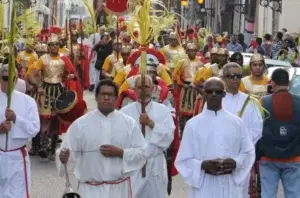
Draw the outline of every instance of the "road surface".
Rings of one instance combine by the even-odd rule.
[[[62,195],[65,189],[65,179],[57,176],[55,162],[45,162],[41,161],[39,157],[31,157],[32,182],[31,187],[31,198],[58,198],[62,197]],[[173,190],[171,196],[168,198],[187,198],[188,186],[184,184],[183,179],[179,176],[175,176],[173,182]],[[85,99],[88,105],[89,110],[96,108],[96,103],[94,93],[85,92]],[[71,178],[74,190],[77,188],[76,182]],[[282,195],[282,191],[280,188],[280,194],[279,198],[283,197]]]

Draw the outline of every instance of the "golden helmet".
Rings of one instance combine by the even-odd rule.
[[[24,40],[25,45],[31,48],[34,48],[35,44],[35,40],[32,38],[28,38]]]
[[[37,43],[35,47],[35,51],[41,52],[39,51],[41,51],[42,45],[41,43]]]
[[[76,30],[71,30],[71,36],[78,36],[79,34],[80,33]]]
[[[122,53],[126,54],[131,53],[132,49],[130,46],[123,46],[121,50],[121,54]]]
[[[56,34],[51,34],[48,40],[48,44],[55,43],[59,43],[59,36]]]
[[[211,56],[211,52],[206,52],[205,54],[205,58],[210,58]]]
[[[200,28],[198,32],[198,35],[203,38],[205,38],[207,36],[208,32],[206,28]]]
[[[254,53],[250,59],[250,66],[252,62],[261,61],[264,63],[265,61],[264,57],[260,54],[256,53],[255,55]]]
[[[188,43],[186,47],[187,50],[197,50],[198,48],[197,44],[193,42],[189,43]]]
[[[213,54],[218,54],[219,49],[217,47],[213,47],[210,51],[211,56]]]
[[[223,37],[221,35],[217,34],[216,37],[216,41],[219,43],[223,41]]]
[[[177,37],[178,37],[176,32],[171,32],[169,35],[169,39],[177,39]]]
[[[218,53],[218,55],[225,55],[229,56],[229,53],[227,49],[225,48],[219,48]]]
[[[9,54],[10,52],[10,48],[7,46],[6,45],[3,49],[3,54]]]
[[[65,30],[62,30],[60,37],[62,39],[67,39],[67,34]]]
[[[41,46],[41,52],[48,52],[48,46],[44,43],[42,43]]]

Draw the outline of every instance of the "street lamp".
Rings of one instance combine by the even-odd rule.
[[[264,7],[268,7],[269,5],[269,0],[260,0],[260,5]]]
[[[282,10],[282,0],[270,0],[269,4],[268,4],[270,8],[276,12],[280,12],[281,14]]]

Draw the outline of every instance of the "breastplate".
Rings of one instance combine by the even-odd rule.
[[[42,56],[41,58],[43,62],[43,67],[42,72],[44,80],[44,82],[49,83],[61,83],[64,74],[65,68],[65,64],[63,60],[62,59],[54,60],[48,55],[44,55],[46,56]]]
[[[184,62],[184,66],[185,70],[184,68],[183,79],[184,81],[193,82],[195,75],[198,69],[202,67],[202,65],[200,61],[193,61],[187,60]]]
[[[28,55],[27,57],[24,53],[25,52],[21,52],[20,56],[21,60],[21,61],[20,65],[24,68],[27,68],[29,66],[27,65],[29,58],[32,56]]]
[[[267,85],[263,85],[253,84],[251,80],[250,81],[250,77],[246,78],[243,81],[244,86],[248,93],[251,94],[258,96],[263,96],[267,94]]]
[[[185,57],[186,59],[186,54],[183,48],[179,47],[178,47],[174,49],[172,49],[168,46],[166,46],[166,57],[168,64],[166,65],[170,68],[172,68],[176,65],[173,65],[180,60],[184,59]]]
[[[125,67],[123,63],[119,61],[114,64],[113,65],[112,71],[111,74],[113,77],[116,76],[116,75],[121,69]]]
[[[110,61],[111,65],[110,70],[109,68],[109,72],[111,75],[114,69],[115,65],[116,64],[118,64],[116,63],[121,62],[122,64],[123,61],[122,56],[121,58],[120,54],[118,58],[117,56],[113,54],[109,56]]]

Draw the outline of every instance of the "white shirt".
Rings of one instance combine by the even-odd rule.
[[[116,110],[111,113],[107,116],[103,115],[98,109],[96,109],[80,118],[71,124],[63,141],[61,148],[67,148],[71,150],[71,157],[68,162],[68,171],[74,171],[76,179],[80,182],[79,193],[83,197],[127,198],[130,182],[123,182],[117,185],[101,185],[96,187],[83,183],[87,181],[92,182],[114,181],[128,177],[132,171],[138,170],[142,168],[146,161],[146,143],[135,121],[128,116]],[[100,146],[106,144],[113,145],[123,149],[124,153],[123,158],[115,157],[111,158],[103,156],[99,150]],[[60,175],[64,175],[64,169],[58,158],[61,149],[57,150],[57,167]]]
[[[191,190],[189,194],[188,198],[243,198],[243,186],[251,169],[255,159],[255,152],[253,144],[247,132],[246,127],[242,120],[236,116],[224,110],[220,110],[216,112],[204,109],[203,112],[189,120],[185,127],[181,144],[175,163],[177,169],[184,179],[187,184],[191,186]],[[236,168],[232,174],[217,176],[213,176],[205,173],[205,171],[201,169],[201,165],[204,160],[216,159],[219,158],[233,158],[236,162]]]

